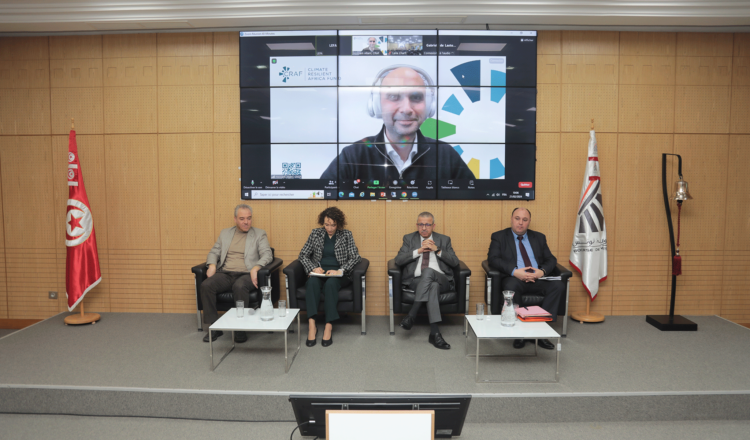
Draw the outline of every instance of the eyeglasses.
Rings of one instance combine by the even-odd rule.
[[[424,228],[430,227],[434,225],[433,224],[421,223],[416,223],[417,227]]]

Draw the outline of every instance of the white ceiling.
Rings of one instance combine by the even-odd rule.
[[[323,28],[385,27],[390,28],[481,28],[528,29],[561,29],[664,30],[750,32],[750,1],[738,0],[709,1],[686,0],[514,0],[279,0],[218,0],[214,1],[188,0],[99,0],[64,1],[60,0],[0,0],[0,33],[74,33],[204,29]]]

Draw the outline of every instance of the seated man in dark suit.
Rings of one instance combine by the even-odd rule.
[[[418,231],[403,236],[403,244],[395,260],[396,264],[404,267],[402,273],[402,284],[415,291],[415,301],[407,316],[401,321],[400,326],[407,330],[411,329],[417,314],[422,305],[426,303],[429,320],[431,327],[428,341],[440,349],[450,349],[450,345],[444,340],[439,330],[437,323],[441,321],[439,301],[439,294],[450,290],[453,282],[453,272],[451,268],[460,263],[452,248],[450,238],[444,235],[433,232],[435,226],[434,217],[430,212],[423,212],[418,215],[417,225]]]
[[[492,234],[488,255],[488,263],[491,268],[500,272],[503,277],[501,286],[502,290],[515,291],[514,299],[519,299],[521,295],[531,293],[544,296],[542,308],[552,314],[552,320],[556,321],[560,298],[565,291],[565,284],[561,281],[537,280],[550,273],[556,267],[557,261],[550,251],[544,234],[528,229],[531,216],[530,212],[524,208],[515,208],[511,215],[511,227]],[[537,344],[544,349],[553,349],[554,345],[548,339],[540,339]],[[524,348],[525,342],[522,338],[514,341],[514,348]]]

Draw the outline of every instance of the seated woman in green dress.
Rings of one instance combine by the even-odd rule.
[[[306,301],[309,324],[309,330],[306,344],[309,348],[316,344],[317,330],[315,319],[322,294],[324,301],[324,310],[326,322],[322,343],[324,347],[332,345],[332,322],[339,318],[337,307],[340,289],[351,284],[352,269],[362,259],[354,242],[352,232],[343,228],[347,225],[344,213],[338,207],[329,207],[319,214],[318,223],[324,227],[313,229],[299,255],[299,260],[308,274],[312,273],[329,275],[330,277],[309,276],[306,285]]]

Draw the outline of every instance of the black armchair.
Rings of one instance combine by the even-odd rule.
[[[462,313],[466,314],[468,310],[471,271],[463,261],[459,260],[459,264],[453,268],[454,289],[439,295],[440,313]],[[394,335],[394,313],[406,313],[410,310],[414,303],[415,293],[401,282],[402,274],[402,268],[395,264],[395,259],[390,259],[388,263],[389,287],[390,329],[390,335]]]
[[[339,292],[339,301],[336,309],[340,312],[348,312],[361,313],[361,334],[366,335],[366,284],[365,277],[369,264],[369,260],[362,258],[360,262],[355,265],[352,271],[352,284],[343,288]],[[289,307],[304,310],[308,309],[306,302],[306,289],[305,285],[308,277],[307,273],[299,260],[295,260],[282,270],[286,279],[286,291]],[[321,295],[321,304],[325,301]],[[320,304],[317,304],[318,310],[321,310]]]
[[[258,272],[258,285],[263,286],[267,285],[272,287],[272,302],[278,301],[280,294],[279,282],[271,282],[283,263],[283,260],[274,257],[271,263],[261,268]],[[197,310],[198,330],[203,331],[201,312],[203,310],[200,292],[201,283],[206,279],[206,273],[207,267],[205,262],[195,266],[191,270],[195,275],[196,304]],[[234,307],[235,303],[231,290],[217,295],[217,311],[226,311]],[[245,306],[249,308],[254,308],[259,307],[262,299],[259,288],[250,292],[250,301]],[[272,256],[275,250],[271,247]]]
[[[497,315],[500,314],[504,302],[501,290],[501,284],[502,278],[500,272],[490,268],[488,260],[483,260],[482,265],[486,275],[486,298],[488,313]],[[567,332],[568,314],[569,286],[570,279],[572,272],[558,263],[549,276],[560,276],[566,286],[565,297],[561,299],[557,313],[559,316],[563,316],[563,328],[561,336],[566,337]],[[514,297],[514,302],[522,306],[542,305],[544,296],[530,294],[521,296],[521,298]]]

